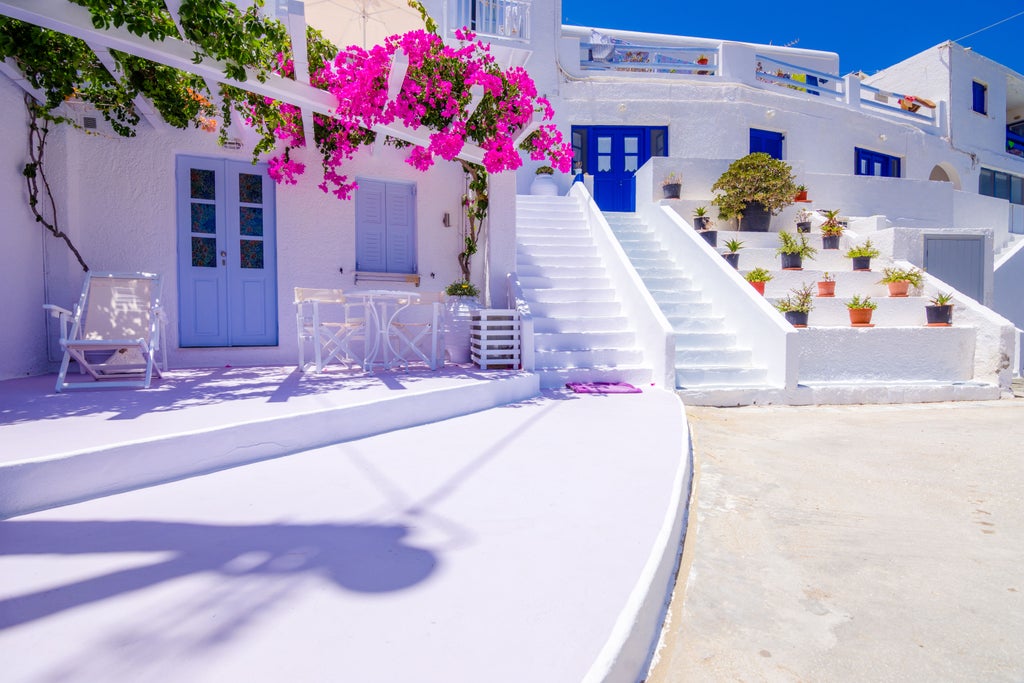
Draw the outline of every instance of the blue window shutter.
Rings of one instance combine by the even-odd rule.
[[[987,114],[986,97],[987,93],[987,89],[985,85],[974,80],[973,85],[973,111],[982,114]]]
[[[396,273],[412,273],[416,272],[415,253],[415,200],[414,185],[392,183],[387,185],[386,196],[387,247],[387,272]]]
[[[358,270],[374,272],[387,272],[386,253],[387,230],[385,205],[386,185],[381,181],[359,180],[356,198],[356,266]]]
[[[750,131],[750,153],[761,152],[780,160],[782,159],[782,144],[785,136],[782,133],[751,128]]]

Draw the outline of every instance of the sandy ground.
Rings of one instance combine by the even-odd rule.
[[[685,551],[660,650],[648,683],[719,681],[1024,681],[1024,399],[993,402],[886,406],[701,408],[687,409],[695,448],[695,493]]]

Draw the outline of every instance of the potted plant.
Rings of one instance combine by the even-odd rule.
[[[847,251],[846,257],[852,259],[853,270],[858,271],[870,271],[870,258],[879,256],[880,252],[874,247],[869,238],[864,244],[853,247]]]
[[[804,202],[808,201],[807,194],[807,189],[805,185],[799,184],[801,185],[797,185],[797,192],[794,198],[794,202]]]
[[[787,321],[795,327],[804,328],[808,326],[808,316],[813,307],[813,293],[809,285],[804,284],[800,287],[792,289],[790,294],[776,303],[776,309],[783,313]]]
[[[825,220],[820,229],[822,236],[822,243],[823,249],[838,249],[840,238],[844,231],[844,227],[838,221],[839,209],[835,210],[824,210],[823,213]]]
[[[672,172],[666,176],[662,182],[662,186],[664,198],[669,199],[679,199],[681,192],[681,179],[676,173]]]
[[[472,315],[474,311],[480,309],[480,305],[477,300],[480,290],[472,283],[464,280],[452,283],[446,288],[445,293],[448,297],[445,307],[445,333],[444,338],[447,355],[453,363],[468,363],[470,359],[470,338]]]
[[[889,294],[890,297],[907,297],[911,287],[916,290],[921,287],[923,279],[921,271],[915,268],[905,269],[893,267],[888,267],[883,269],[883,277],[879,282],[888,286]]]
[[[797,214],[796,219],[796,225],[798,233],[809,233],[811,228],[811,212],[804,209],[800,209]]]
[[[709,62],[709,57],[705,54],[701,54],[696,61],[698,65],[707,65]],[[697,70],[697,75],[705,75],[709,74],[709,70]]]
[[[802,235],[798,236],[787,232],[781,232],[778,235],[780,244],[775,253],[781,257],[782,269],[787,270],[802,270],[802,259],[811,257],[818,251],[809,244],[806,237]]]
[[[877,303],[871,300],[870,296],[866,296],[862,298],[859,294],[855,294],[847,304],[851,326],[858,327],[867,327],[872,326],[871,321],[873,312],[877,307]]]
[[[557,184],[553,178],[554,171],[553,167],[546,165],[542,165],[535,170],[535,178],[531,185],[530,189],[531,195],[554,196],[558,196],[558,191]]]
[[[725,247],[728,251],[722,255],[725,259],[733,268],[738,269],[739,257],[739,252],[743,247],[743,242],[736,239],[730,239],[725,243]]]
[[[776,215],[784,208],[792,204],[797,189],[791,167],[787,164],[764,153],[759,152],[750,154],[733,162],[712,186],[712,190],[721,192],[711,202],[719,208],[719,218],[724,220],[739,219],[741,231],[768,231],[771,216]]]
[[[694,227],[710,246],[717,247],[717,230],[711,230],[712,220],[707,214],[707,207],[700,206],[695,209],[693,223]]]
[[[745,279],[762,295],[764,295],[766,283],[774,278],[769,271],[760,267],[758,267],[751,270],[745,275]]]
[[[827,270],[823,275],[821,280],[817,281],[818,293],[818,297],[829,298],[834,297],[836,284],[834,278]]]
[[[935,296],[930,299],[930,304],[925,306],[927,326],[950,326],[952,323],[952,312],[953,306],[951,302],[953,297],[951,292],[944,293],[939,291]]]

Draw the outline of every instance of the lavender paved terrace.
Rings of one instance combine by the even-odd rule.
[[[111,390],[52,395],[52,377],[0,382],[0,479],[33,461],[73,467],[78,458],[99,458],[106,439],[120,464],[134,456],[151,462],[195,458],[195,435],[212,437],[238,426],[276,429],[285,455],[213,472],[0,521],[0,645],[7,681],[180,680],[529,681],[632,680],[643,674],[671,582],[683,528],[689,484],[689,447],[682,407],[675,394],[647,388],[640,395],[580,396],[558,391],[511,398],[535,377],[449,366],[440,374],[294,376],[286,367],[173,372],[151,392]],[[376,433],[296,452],[290,422],[306,425],[301,431],[319,439],[325,422],[350,430],[354,421]],[[384,429],[361,413],[369,402],[383,412],[425,417],[421,425]],[[443,406],[460,408],[459,417],[431,417]],[[190,451],[169,449],[175,438],[185,439]]]

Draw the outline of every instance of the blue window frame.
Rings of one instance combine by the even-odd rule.
[[[972,107],[973,111],[987,116],[987,86],[976,81],[973,81],[972,90],[973,99]]]
[[[776,159],[782,160],[783,156],[783,142],[785,138],[783,133],[750,128],[750,153],[764,152]]]
[[[855,175],[890,177],[901,177],[901,158],[861,148],[855,148]]]

